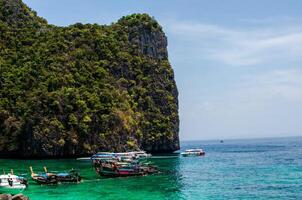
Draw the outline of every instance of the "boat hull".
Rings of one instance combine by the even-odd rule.
[[[6,175],[1,175],[0,178],[0,188],[9,189],[25,189],[27,186],[27,180],[25,178],[10,174]]]
[[[123,167],[108,167],[108,165],[104,165],[101,163],[99,163],[94,166],[96,171],[100,176],[109,177],[118,177],[137,176],[143,176],[148,174],[152,174],[157,172],[157,168],[153,166],[131,165],[130,165]]]
[[[38,175],[36,176],[32,176],[32,179],[39,184],[57,184],[58,182],[57,177],[54,175],[46,176],[42,176]]]
[[[199,152],[197,153],[182,153],[181,155],[184,157],[189,157],[200,156],[204,156],[205,154],[205,152]]]
[[[117,171],[118,172],[110,171],[101,171],[98,173],[100,176],[107,177],[123,177],[138,176],[144,176],[145,174],[146,173],[140,172],[133,172]]]
[[[54,173],[48,173],[48,172],[36,174],[32,172],[32,174],[31,176],[34,181],[40,184],[56,184],[60,182],[79,182],[81,181],[81,177],[77,171],[76,170],[72,170],[68,172]]]
[[[11,185],[5,184],[0,184],[0,188],[5,189],[25,189],[28,187],[26,185],[20,184],[9,186]]]
[[[57,176],[58,183],[59,182],[75,182],[73,183],[80,182],[81,181],[81,177],[77,176],[78,177],[73,177],[69,176],[65,177]]]

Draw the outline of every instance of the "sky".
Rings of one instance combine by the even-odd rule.
[[[123,16],[134,13],[147,13],[155,18],[162,26],[168,38],[169,59],[174,70],[179,93],[180,135],[180,140],[200,140],[225,139],[275,137],[302,136],[302,8],[302,0],[231,0],[225,1],[215,0],[94,0],[22,0],[51,24],[66,26],[77,22],[86,23],[111,24]]]

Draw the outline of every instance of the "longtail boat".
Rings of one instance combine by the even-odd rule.
[[[68,172],[61,172],[56,174],[57,178],[59,182],[72,182],[76,183],[81,182],[81,177],[79,173],[77,173],[79,172],[75,170],[71,170]]]
[[[142,171],[141,172],[137,166],[133,166],[128,163],[121,163],[114,161],[106,161],[104,162],[99,160],[94,163],[95,169],[98,174],[102,176],[112,177],[127,176],[140,176],[145,174]]]
[[[32,167],[30,167],[32,175],[33,180],[41,184],[55,184],[59,182],[80,182],[81,180],[80,174],[75,170],[73,170],[73,169],[68,172],[62,172],[58,173],[50,172],[50,174],[45,166],[44,169],[44,173],[37,174],[33,173]]]
[[[31,176],[34,181],[40,184],[57,184],[58,182],[57,176],[55,174],[44,172],[46,173],[40,173],[38,174],[34,173],[33,169],[30,165]]]
[[[115,153],[105,152],[101,152],[94,155],[91,158],[94,167],[97,173],[102,176],[109,177],[114,177],[135,176],[141,176],[157,172],[157,167],[141,162],[141,160],[146,158],[150,156],[144,152],[140,151],[140,152]]]

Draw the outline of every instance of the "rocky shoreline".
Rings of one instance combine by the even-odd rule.
[[[22,194],[16,194],[18,195],[10,194],[0,194],[0,200],[28,200],[30,199]]]

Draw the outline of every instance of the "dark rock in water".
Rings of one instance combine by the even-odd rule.
[[[77,24],[66,27],[59,27],[49,24],[19,0],[0,0],[0,134],[0,157],[73,157],[90,155],[98,151],[124,151],[141,149],[154,153],[172,152],[179,149],[179,140],[178,93],[174,77],[174,73],[168,59],[167,44],[167,39],[161,27],[153,18],[146,14],[134,14],[122,18],[108,27],[95,24]]]
[[[0,194],[0,200],[11,200],[12,197],[10,196],[12,195],[4,194]]]
[[[12,200],[28,200],[30,199],[22,194],[20,194],[12,196]]]
[[[0,200],[28,200],[30,199],[22,194],[13,195],[9,194],[0,194]]]

